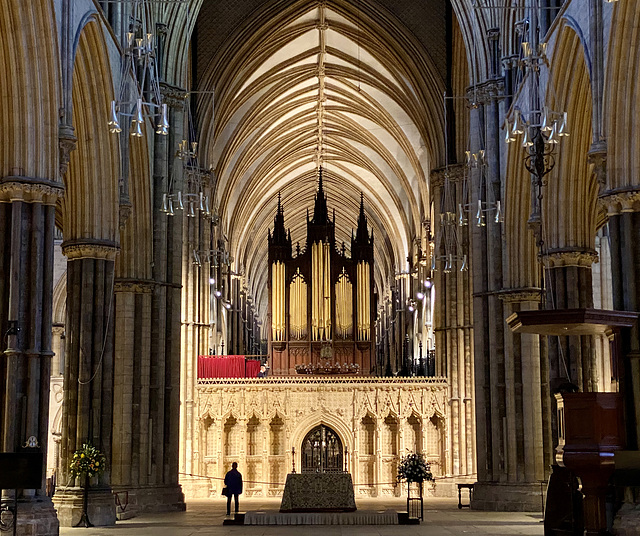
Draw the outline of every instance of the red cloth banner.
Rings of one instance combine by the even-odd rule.
[[[260,367],[260,362],[256,360],[247,360],[243,355],[213,356],[208,356],[200,355],[198,358],[198,368],[197,375],[198,379],[217,378],[230,378],[257,377]]]

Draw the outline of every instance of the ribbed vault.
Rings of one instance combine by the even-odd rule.
[[[252,293],[262,308],[266,305],[267,228],[272,225],[278,191],[282,193],[286,227],[290,227],[293,243],[305,241],[306,209],[313,206],[318,164],[323,166],[329,209],[336,209],[336,240],[348,244],[362,190],[369,222],[375,235],[376,281],[379,291],[398,271],[406,269],[414,240],[420,237],[422,220],[428,205],[428,173],[442,162],[444,149],[442,97],[445,85],[427,52],[400,24],[380,7],[363,1],[359,7],[340,0],[321,2],[302,0],[294,3],[277,1],[268,7],[269,20],[259,12],[236,32],[226,48],[212,60],[199,85],[201,91],[215,90],[215,100],[208,94],[200,95],[198,111],[204,162],[215,170],[218,179],[215,200],[237,271],[244,271]]]

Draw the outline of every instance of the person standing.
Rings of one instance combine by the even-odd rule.
[[[230,516],[231,499],[233,494],[235,502],[235,513],[238,513],[239,507],[239,496],[242,492],[243,488],[243,482],[241,473],[237,470],[238,462],[232,462],[232,469],[226,473],[224,480],[224,484],[227,488],[227,510],[226,515]]]

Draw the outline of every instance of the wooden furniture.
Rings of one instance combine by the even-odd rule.
[[[606,490],[610,477],[614,470],[614,452],[624,449],[625,443],[624,437],[623,400],[619,393],[556,393],[558,420],[559,443],[556,449],[556,463],[573,471],[580,478],[581,490],[584,495],[584,524],[587,536],[596,536],[606,529]]]
[[[639,314],[635,312],[590,309],[568,309],[564,310],[541,310],[521,311],[513,314],[506,320],[513,333],[530,333],[555,336],[592,335],[608,335],[611,346],[612,372],[618,386],[618,393],[578,392],[557,394],[559,443],[556,449],[556,460],[560,465],[569,469],[580,479],[584,496],[584,525],[587,536],[594,536],[606,533],[605,492],[608,481],[614,469],[614,452],[624,449],[626,432],[624,403],[625,395],[624,368],[619,349],[618,335],[621,329],[633,326]]]

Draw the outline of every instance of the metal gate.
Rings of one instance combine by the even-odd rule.
[[[324,425],[319,425],[311,430],[305,437],[302,443],[302,472],[316,472],[320,473],[333,472],[343,472],[343,448],[341,440],[335,431]]]

